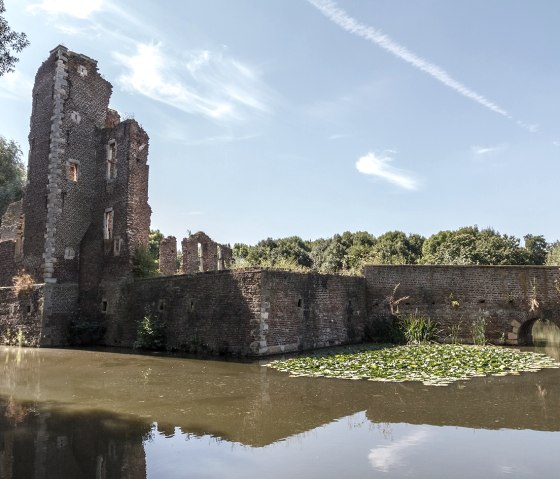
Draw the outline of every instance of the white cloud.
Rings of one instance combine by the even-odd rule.
[[[554,141],[552,142],[553,146],[559,147],[560,145],[560,141]]]
[[[474,91],[454,78],[442,68],[417,55],[404,46],[395,42],[391,38],[370,26],[361,23],[349,15],[332,0],[307,0],[330,20],[348,32],[365,39],[377,45],[422,71],[426,73],[458,93],[478,103],[486,108],[507,118],[513,120],[512,116],[504,109],[480,94]],[[529,125],[517,120],[518,125],[533,132],[537,125]]]
[[[429,436],[426,430],[419,430],[408,435],[392,444],[371,449],[368,455],[368,459],[373,468],[386,472],[394,465],[402,462],[401,457],[406,450],[416,446],[420,443],[425,441]]]
[[[495,146],[490,146],[486,147],[482,146],[473,146],[471,147],[471,151],[476,155],[485,155],[498,152],[503,151],[507,149],[507,145],[497,145]]]
[[[0,97],[11,99],[25,99],[26,101],[30,101],[32,95],[33,83],[31,79],[23,75],[20,71],[17,70],[13,72],[7,73],[0,77]]]
[[[210,145],[220,143],[228,143],[251,140],[260,136],[256,134],[252,134],[242,135],[236,136],[232,134],[228,134],[224,135],[220,135],[192,139],[186,138],[175,139],[180,141],[181,143],[192,146],[205,145]]]
[[[128,70],[117,79],[124,89],[142,94],[150,98],[189,113],[202,115],[215,120],[243,120],[250,114],[268,112],[268,106],[265,102],[266,88],[255,71],[221,52],[213,52],[206,50],[188,54],[185,61],[179,62],[166,55],[166,51],[161,44],[137,44],[137,52],[131,56],[116,52],[113,53],[115,59]]]
[[[328,139],[331,140],[337,140],[349,137],[349,135],[347,134],[331,134]]]
[[[377,177],[394,184],[402,188],[410,190],[416,190],[418,187],[418,182],[413,178],[404,172],[390,165],[392,158],[385,154],[377,155],[374,153],[370,152],[364,156],[360,157],[356,163],[357,170],[361,173]]]
[[[61,14],[70,16],[81,19],[87,19],[94,13],[101,10],[105,0],[43,0],[39,3],[32,4],[27,7],[28,12],[37,13],[45,12],[49,14]]]

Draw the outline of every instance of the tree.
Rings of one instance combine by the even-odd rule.
[[[455,231],[442,231],[433,235],[425,241],[422,247],[422,264],[452,264],[511,265],[527,264],[530,260],[526,250],[519,245],[520,240],[512,236],[502,235],[490,228],[479,230],[477,226],[461,228]]]
[[[28,46],[29,42],[25,33],[19,33],[15,32],[11,29],[3,15],[5,12],[4,0],[0,0],[0,77],[5,73],[13,71],[15,64],[19,59],[12,54],[14,52],[18,53]]]
[[[560,266],[560,241],[556,241],[550,245],[548,251],[546,259],[546,265],[553,266]]]
[[[375,245],[373,246],[370,257],[372,263],[379,264],[415,264],[420,260],[422,246],[424,239],[422,236],[414,234],[408,236],[404,233],[400,231],[390,231],[378,237]]]
[[[148,246],[148,250],[154,259],[154,260],[159,261],[160,243],[164,236],[159,229],[155,230],[149,230]]]
[[[0,135],[0,221],[2,216],[11,202],[18,201],[22,197],[25,181],[25,167],[21,157],[22,153],[19,147],[13,140],[9,141]]]
[[[528,264],[540,265],[544,265],[547,257],[548,245],[543,235],[534,235],[528,234],[524,236],[524,240],[525,250],[527,251],[528,259]]]

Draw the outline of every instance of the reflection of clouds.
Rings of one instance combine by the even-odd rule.
[[[368,455],[368,458],[373,468],[386,472],[390,469],[389,468],[401,460],[401,456],[408,448],[413,447],[426,440],[429,436],[428,432],[424,430],[419,430],[408,435],[392,444],[385,446],[380,446],[372,449]]]

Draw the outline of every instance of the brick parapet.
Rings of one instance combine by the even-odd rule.
[[[515,344],[523,341],[521,326],[537,319],[548,319],[560,325],[560,292],[559,288],[560,271],[557,267],[535,266],[483,266],[405,265],[399,266],[388,265],[384,266],[365,266],[364,273],[367,284],[368,315],[372,321],[389,314],[389,299],[395,287],[399,285],[394,295],[394,300],[409,296],[398,304],[399,313],[418,313],[429,317],[440,324],[442,340],[450,340],[453,327],[459,328],[460,339],[465,342],[472,342],[471,326],[473,321],[485,320],[487,338],[493,342]]]

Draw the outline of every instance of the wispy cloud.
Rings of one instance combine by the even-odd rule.
[[[560,141],[552,141],[553,146],[560,147]]]
[[[393,159],[385,153],[377,156],[374,152],[370,152],[364,156],[360,157],[356,163],[356,168],[360,173],[380,178],[407,190],[414,190],[418,189],[418,181],[405,172],[390,165]]]
[[[87,19],[94,13],[101,10],[105,0],[43,0],[39,3],[35,3],[28,6],[27,9],[30,13],[37,13],[60,14],[66,15],[81,19]]]
[[[118,79],[119,83],[124,89],[135,92],[188,113],[201,115],[216,120],[228,121],[245,119],[252,114],[268,112],[266,87],[255,70],[222,52],[213,52],[206,50],[188,53],[184,61],[178,61],[167,55],[161,44],[144,44],[140,43],[132,57],[115,51],[112,56],[127,70]]]
[[[501,144],[503,145],[487,146],[473,146],[471,147],[471,151],[476,155],[480,156],[498,152],[503,151],[507,149],[507,145]]]
[[[307,0],[330,20],[348,32],[365,39],[377,45],[422,71],[426,73],[458,93],[474,101],[488,109],[509,119],[514,120],[512,116],[503,108],[468,87],[454,78],[442,68],[417,55],[404,46],[399,44],[386,35],[372,27],[361,23],[349,15],[332,0]],[[536,125],[529,125],[517,120],[518,125],[530,131],[534,129]]]
[[[24,99],[28,101],[31,99],[33,84],[32,80],[21,73],[21,72],[17,70],[14,72],[7,73],[0,77],[0,97],[10,99]]]
[[[337,140],[349,137],[351,135],[345,134],[333,134],[328,137],[329,140]]]
[[[428,432],[424,430],[419,430],[408,435],[392,444],[371,449],[368,455],[369,461],[373,468],[380,470],[387,473],[391,467],[401,462],[401,457],[406,450],[416,446],[426,440],[429,436]]]
[[[191,146],[208,145],[223,143],[230,143],[243,141],[247,141],[258,137],[259,135],[255,134],[239,135],[229,134],[221,135],[198,138],[180,138],[179,141],[184,144]]]

